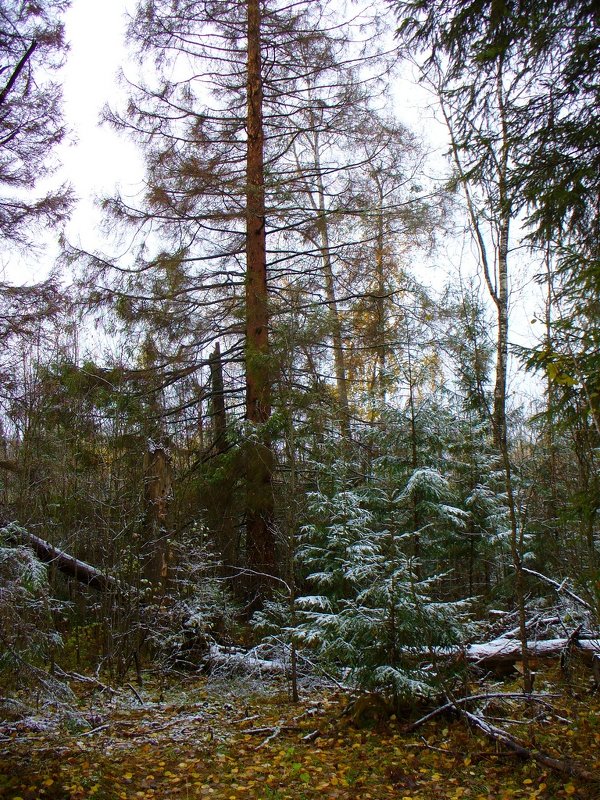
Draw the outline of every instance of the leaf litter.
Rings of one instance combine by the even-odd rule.
[[[0,798],[11,800],[152,800],[160,798],[209,798],[213,800],[321,800],[328,798],[355,800],[455,799],[494,800],[577,797],[600,798],[600,784],[566,778],[504,751],[459,719],[441,715],[408,733],[409,718],[379,720],[371,727],[358,727],[345,713],[348,697],[339,692],[305,691],[299,704],[290,703],[284,680],[273,679],[265,692],[241,678],[215,682],[203,677],[186,677],[168,684],[150,677],[143,688],[106,693],[74,687],[79,697],[78,714],[36,721],[33,717],[0,728]],[[600,701],[588,690],[563,694],[554,714],[518,722],[519,709],[504,701],[493,713],[507,719],[529,746],[577,760],[600,775]]]

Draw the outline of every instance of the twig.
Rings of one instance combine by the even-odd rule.
[[[320,730],[316,728],[316,730],[309,733],[302,737],[301,741],[309,743],[315,740],[320,736],[322,735]]]
[[[249,716],[242,718],[236,719],[231,721],[232,724],[240,724],[246,722],[252,721],[259,718],[261,716],[257,714],[254,715]]]
[[[282,725],[262,727],[250,729],[246,729],[242,730],[242,733],[252,735],[258,735],[267,733],[272,732],[277,729],[278,733],[284,731],[295,731],[300,730],[300,726],[294,725]]]
[[[126,683],[126,687],[130,689],[140,704],[140,705],[144,705],[144,703],[139,694],[136,690],[131,683]]]
[[[79,734],[79,737],[85,737],[93,735],[101,731],[109,728],[110,724],[107,723],[97,727],[89,731]]]
[[[271,734],[260,744],[253,749],[257,750],[267,745],[271,741],[276,738],[280,734],[282,730],[282,726],[275,726]]]
[[[307,709],[297,716],[293,717],[293,721],[295,722],[306,717],[311,717],[317,715],[319,712],[319,708],[314,706]]]
[[[457,758],[463,759],[465,756],[465,752],[441,748],[430,745],[424,737],[420,737],[421,741],[419,742],[408,742],[404,743],[403,747],[410,748],[425,748],[439,752],[440,752],[446,755],[451,755]],[[469,751],[469,757],[472,759],[489,759],[492,757],[489,752],[479,751]]]
[[[464,755],[457,751],[448,750],[443,748],[437,747],[429,744],[425,738],[421,736],[422,745],[418,743],[411,745],[420,747],[423,746],[430,750],[442,753],[446,755],[453,755],[458,757]]]
[[[205,722],[203,714],[186,717],[179,717],[164,724],[159,726],[151,726],[143,730],[124,733],[123,735],[129,738],[136,738],[141,736],[150,735],[160,732],[179,725],[183,725],[196,722]]]

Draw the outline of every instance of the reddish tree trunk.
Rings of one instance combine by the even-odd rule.
[[[269,439],[262,426],[270,419],[271,411],[268,328],[269,324],[265,222],[263,91],[261,69],[261,27],[260,0],[247,0],[248,47],[247,60],[247,136],[246,291],[246,419],[258,427],[256,440],[249,445],[247,459],[247,506],[246,510],[248,567],[254,572],[253,587],[263,596],[268,590],[268,576],[275,572],[275,544],[273,527],[274,509],[272,486],[273,456]]]

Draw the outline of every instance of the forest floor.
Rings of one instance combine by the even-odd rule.
[[[171,798],[225,800],[307,800],[334,798],[358,800],[468,798],[475,800],[514,798],[600,798],[600,784],[562,775],[506,752],[456,718],[437,717],[410,734],[403,732],[408,720],[393,718],[360,729],[344,712],[348,699],[340,693],[304,690],[299,704],[291,704],[285,682],[260,691],[260,683],[240,678],[216,682],[203,677],[186,677],[161,686],[154,675],[140,688],[129,685],[112,693],[84,684],[73,684],[81,705],[76,715],[57,717],[57,722],[42,716],[0,726],[0,797],[12,800],[151,800]],[[552,699],[553,713],[544,714],[523,703],[488,709],[487,715],[530,746],[574,761],[600,776],[600,698],[582,678],[580,683],[561,684],[560,697]],[[494,691],[517,691],[517,682],[487,688]],[[540,691],[555,690],[556,669]],[[517,725],[515,719],[530,720]]]

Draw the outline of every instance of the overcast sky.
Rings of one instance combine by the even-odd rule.
[[[81,238],[81,244],[89,245],[100,220],[100,214],[94,207],[94,195],[109,193],[118,184],[127,193],[133,192],[139,184],[143,171],[141,160],[133,144],[99,121],[103,105],[114,101],[118,90],[117,73],[126,60],[126,0],[103,0],[97,3],[86,0],[74,0],[65,18],[66,34],[70,47],[63,78],[64,106],[66,122],[73,132],[72,142],[61,153],[65,172],[80,200],[68,230],[70,240]]]
[[[127,0],[103,0],[97,3],[86,0],[73,0],[64,20],[69,50],[66,63],[59,76],[63,89],[65,122],[70,134],[55,154],[62,167],[51,183],[66,181],[72,185],[78,200],[66,232],[69,240],[74,244],[93,249],[103,242],[98,230],[102,217],[94,201],[97,196],[111,193],[118,184],[129,195],[139,186],[144,167],[134,145],[105,125],[98,124],[104,104],[114,101],[117,90],[117,73],[126,60],[127,54],[125,37]],[[52,269],[58,253],[55,233],[50,233],[44,251],[32,253],[7,253],[3,260],[7,279],[16,282],[33,282],[44,279]]]

